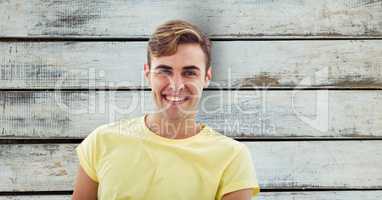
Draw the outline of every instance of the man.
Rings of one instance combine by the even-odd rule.
[[[249,150],[245,145],[215,131],[203,123],[197,123],[195,119],[203,89],[207,87],[212,77],[211,64],[211,44],[207,36],[195,26],[187,22],[179,20],[173,20],[158,27],[150,39],[148,46],[147,62],[144,66],[145,76],[152,90],[152,94],[156,107],[156,112],[145,114],[144,116],[127,119],[98,127],[77,147],[77,152],[80,162],[80,166],[72,199],[138,199],[211,200],[248,200],[259,193],[259,188]]]

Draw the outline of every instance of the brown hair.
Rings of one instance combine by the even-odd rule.
[[[175,54],[177,50],[178,45],[183,44],[191,43],[195,43],[199,44],[206,57],[206,71],[210,67],[211,61],[211,43],[209,39],[199,28],[194,25],[182,20],[171,20],[159,26],[152,35],[148,43],[147,56],[148,65],[151,66],[151,56],[159,57],[164,56],[169,56]]]

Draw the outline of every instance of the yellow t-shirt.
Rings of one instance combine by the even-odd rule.
[[[253,196],[257,195],[260,191],[256,176],[252,159],[247,146],[215,131],[202,123],[202,130],[196,135],[183,139],[169,139],[156,134],[146,127],[143,116],[118,121],[100,126],[90,133],[76,149],[80,164],[89,177],[98,183],[98,199],[105,200],[206,200],[220,200],[224,194],[246,188],[253,188]]]

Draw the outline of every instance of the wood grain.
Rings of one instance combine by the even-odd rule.
[[[317,192],[262,192],[256,197],[251,200],[318,200],[316,199],[323,200],[334,200],[332,199],[341,200],[360,200],[358,199],[367,200],[374,200],[382,198],[382,191],[321,191]],[[0,200],[68,200],[72,199],[70,195],[34,195],[32,196],[27,195],[23,196],[0,196]]]
[[[308,141],[298,142],[294,141],[282,142],[245,142],[251,151],[259,183],[262,189],[369,189],[382,189],[382,175],[379,171],[382,167],[382,141],[374,141]],[[50,191],[71,190],[73,186],[78,164],[74,149],[78,144],[2,144],[0,148],[0,157],[2,161],[0,165],[0,191]]]
[[[251,150],[259,181],[262,189],[274,189],[280,192],[261,192],[257,199],[279,200],[283,199],[364,200],[382,199],[382,140],[356,140],[365,138],[375,139],[382,138],[382,44],[382,0],[353,0],[333,1],[325,0],[245,1],[227,0],[187,1],[173,0],[162,2],[150,0],[140,1],[115,0],[111,1],[92,0],[44,1],[0,0],[0,142],[0,200],[49,199],[70,199],[70,195],[40,195],[39,191],[69,191],[73,189],[73,183],[78,164],[74,149],[77,145],[72,143],[54,144],[49,141],[70,141],[59,139],[84,138],[97,126],[124,118],[138,116],[154,110],[149,91],[93,91],[97,89],[136,89],[149,88],[141,73],[145,61],[146,41],[156,26],[170,19],[185,19],[200,26],[211,38],[224,40],[213,42],[213,80],[201,103],[201,110],[197,119],[228,136],[239,139],[253,139],[270,138],[271,141],[244,142]],[[7,142],[18,143],[18,139],[38,139],[42,144],[2,144]],[[33,191],[35,195],[20,195],[19,191]],[[306,192],[290,192],[305,189],[323,190]],[[299,137],[303,141],[287,141]],[[319,138],[325,141],[307,141]],[[224,88],[229,90],[211,91]],[[7,192],[16,194],[9,197]]]
[[[11,195],[7,196],[0,196],[0,200],[71,200],[71,195],[24,195],[20,196],[16,195]]]
[[[199,105],[200,111],[196,119],[207,124],[228,136],[240,138],[283,137],[326,137],[331,138],[356,137],[382,137],[382,90],[340,91],[331,90],[257,91],[234,90],[236,91],[205,91]],[[155,112],[150,91],[63,91],[59,92],[49,91],[1,91],[0,96],[0,137],[46,138],[82,138],[97,126],[124,118],[139,116],[146,112]]]
[[[307,37],[311,36],[328,37],[380,37],[382,33],[382,2],[378,0],[364,0],[325,1],[306,0],[296,1],[292,0],[278,1],[240,1],[230,0],[186,1],[174,0],[163,2],[149,0],[143,1],[124,1],[120,0],[108,1],[93,0],[45,1],[41,0],[27,1],[18,0],[6,1],[2,0],[0,4],[0,36],[5,37],[87,37],[138,38],[147,37],[155,27],[167,20],[174,19],[185,19],[198,25],[212,37],[233,38],[293,37]]]
[[[382,40],[336,40],[304,41],[298,40],[296,41],[218,41],[213,43],[213,81],[209,88],[263,88],[267,89],[276,88],[304,88],[308,87],[321,88],[382,88]],[[0,42],[0,89],[81,89],[108,88],[112,89],[135,88],[148,88],[147,84],[143,77],[143,65],[146,61],[146,42]]]

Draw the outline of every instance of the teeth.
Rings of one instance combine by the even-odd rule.
[[[184,101],[185,99],[185,97],[171,96],[166,96],[166,99],[170,101],[176,101],[174,102]]]

